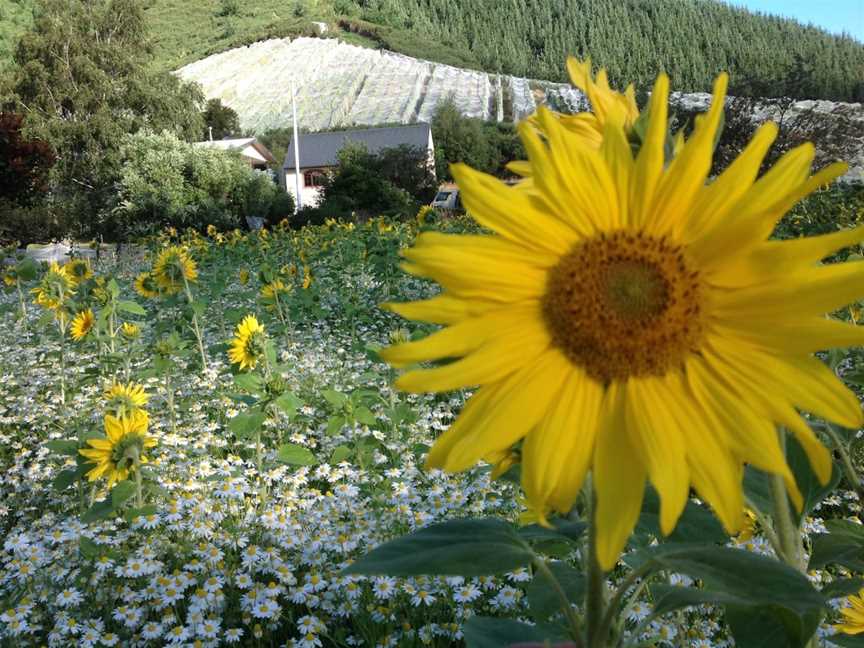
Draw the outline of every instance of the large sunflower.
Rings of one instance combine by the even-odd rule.
[[[465,470],[481,459],[498,462],[521,441],[522,484],[528,500],[540,515],[570,510],[589,469],[593,475],[599,562],[606,569],[613,567],[639,515],[647,478],[661,496],[660,527],[666,535],[675,527],[692,487],[711,505],[730,534],[742,526],[742,467],[745,462],[784,478],[793,501],[802,501],[774,427],[783,424],[803,446],[820,481],[829,479],[832,458],[796,410],[804,410],[854,429],[863,423],[858,399],[814,356],[815,350],[856,345],[864,341],[864,328],[827,319],[823,315],[864,294],[864,263],[818,264],[828,253],[864,240],[864,228],[786,242],[768,240],[777,221],[795,202],[842,173],[846,165],[835,164],[810,177],[813,145],[798,146],[757,180],[760,164],[778,132],[774,124],[762,125],[732,166],[706,185],[727,83],[726,74],[717,78],[712,106],[673,161],[664,165],[669,80],[661,74],[651,96],[646,136],[634,158],[620,113],[605,123],[599,148],[567,129],[545,109],[537,116],[544,138],[532,125],[519,128],[530,159],[533,183],[513,187],[459,164],[453,170],[469,213],[495,234],[487,236],[420,234],[414,247],[404,252],[408,272],[437,280],[445,291],[431,300],[386,306],[405,317],[448,325],[428,338],[388,348],[382,355],[397,367],[442,358],[462,358],[433,369],[414,369],[399,377],[397,387],[417,393],[479,386],[452,427],[435,442],[426,465],[451,471]]]
[[[95,318],[92,309],[88,309],[79,312],[72,320],[70,328],[70,334],[74,341],[78,341],[83,340],[92,329],[95,322]]]
[[[169,295],[182,291],[186,282],[195,282],[198,276],[196,264],[186,250],[178,246],[170,246],[160,253],[153,267],[152,274],[158,286]]]
[[[152,272],[142,272],[137,275],[133,285],[136,292],[143,297],[148,299],[158,297],[159,293],[159,288]]]
[[[144,412],[139,411],[128,417],[118,418],[106,414],[104,421],[106,437],[99,439],[90,439],[86,442],[92,447],[79,450],[80,454],[96,465],[86,473],[88,480],[94,481],[102,477],[107,478],[109,490],[117,482],[127,479],[138,463],[148,463],[145,452],[156,445],[156,440],[147,434],[148,418]]]
[[[264,328],[253,315],[247,315],[237,327],[235,336],[231,341],[228,353],[229,359],[232,363],[239,364],[241,370],[248,368],[254,368],[259,358],[263,355],[266,336]]]

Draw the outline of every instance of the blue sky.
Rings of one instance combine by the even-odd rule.
[[[791,17],[803,23],[810,23],[836,33],[845,31],[864,43],[864,0],[728,0],[731,4],[743,6],[751,10]]]

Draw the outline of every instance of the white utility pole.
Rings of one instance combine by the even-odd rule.
[[[301,191],[301,173],[299,163],[299,139],[296,104],[296,90],[293,78],[291,84],[293,124],[294,159],[295,163],[295,213],[300,210],[302,206]]]

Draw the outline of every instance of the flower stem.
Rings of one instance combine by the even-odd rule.
[[[21,314],[21,319],[26,329],[26,316],[27,318],[26,302],[21,287],[20,280],[16,281],[16,285],[19,298],[19,303]]]
[[[860,494],[861,481],[859,477],[846,447],[833,425],[827,422],[825,428],[841,458],[844,475],[854,490]]]
[[[143,496],[142,481],[142,477],[140,467],[140,462],[136,461],[134,469],[136,493],[136,505],[139,509],[143,507],[144,503]]]
[[[774,515],[775,531],[783,554],[781,560],[800,571],[805,572],[805,566],[802,562],[803,558],[803,548],[801,544],[800,532],[792,517],[789,500],[785,484],[782,476],[778,474],[771,474],[769,483],[774,509]],[[781,428],[778,432],[781,447],[785,453],[786,440],[784,432]]]
[[[585,490],[588,504],[588,555],[586,600],[585,605],[587,629],[587,642],[588,648],[605,648],[607,636],[603,632],[604,603],[604,594],[605,578],[597,556],[597,534],[595,516],[595,506],[593,486],[589,478],[586,482]],[[608,634],[608,626],[604,629]]]
[[[203,341],[197,315],[194,309],[194,301],[188,281],[185,276],[183,276],[185,291],[190,308],[192,308],[192,319],[194,332],[196,336],[202,363],[202,371],[206,371],[208,367],[205,353],[203,345]]]

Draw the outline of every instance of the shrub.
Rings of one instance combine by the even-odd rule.
[[[122,148],[123,168],[119,184],[116,207],[113,212],[115,229],[128,235],[138,235],[166,226],[204,228],[211,224],[221,229],[245,227],[245,216],[272,218],[274,207],[282,217],[288,205],[294,207],[290,200],[279,195],[281,191],[268,174],[254,171],[234,153],[187,144],[168,132],[159,134],[143,133],[128,136]]]

